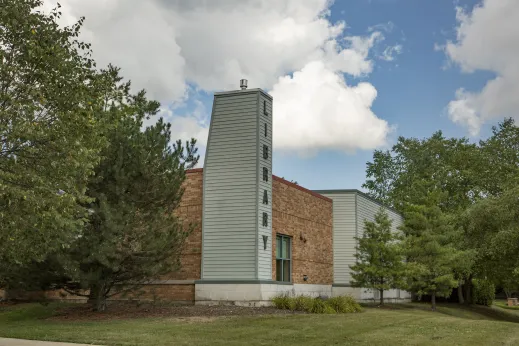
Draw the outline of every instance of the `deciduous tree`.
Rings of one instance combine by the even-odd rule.
[[[96,116],[96,109],[101,102],[99,85],[94,81],[97,77],[88,45],[77,40],[83,19],[70,27],[60,28],[56,22],[60,15],[59,8],[46,15],[36,11],[42,2],[38,0],[0,0],[0,263],[23,263],[33,260],[43,260],[48,253],[67,247],[81,231],[86,220],[86,210],[81,204],[89,200],[85,194],[87,181],[99,159],[99,152],[105,143],[99,133],[103,126],[101,119]]]

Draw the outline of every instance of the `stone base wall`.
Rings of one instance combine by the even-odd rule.
[[[218,305],[222,304],[227,305],[250,306],[272,306],[271,299],[279,295],[286,294],[292,296],[304,295],[314,297],[331,297],[332,293],[332,285],[296,284],[258,283],[223,283],[225,284],[210,283],[206,284],[202,283],[197,283],[195,287],[195,304],[200,305]]]
[[[348,287],[338,286],[332,286],[332,296],[350,295],[354,298],[359,302],[368,303],[375,303],[379,301],[378,295],[369,289],[363,288]],[[402,303],[411,301],[411,295],[409,292],[401,290],[389,290],[384,292],[384,301],[388,303]]]

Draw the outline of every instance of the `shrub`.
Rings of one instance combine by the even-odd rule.
[[[478,279],[473,281],[474,287],[474,300],[475,304],[482,305],[491,306],[495,298],[495,287],[493,283],[487,280]]]
[[[278,309],[294,310],[294,298],[292,298],[287,295],[280,295],[273,298],[272,301],[275,307]]]
[[[310,313],[323,314],[348,313],[360,312],[362,310],[360,305],[356,302],[354,298],[350,296],[340,296],[324,300],[318,297],[314,298],[302,295],[295,297],[291,297],[288,295],[285,294],[274,297],[272,301],[275,307],[279,309],[302,311]]]
[[[354,297],[348,296],[337,296],[339,297],[334,297],[327,300],[326,304],[333,308],[337,313],[351,313],[360,312],[362,309],[359,303],[355,301]]]
[[[294,310],[300,311],[311,312],[314,303],[313,298],[306,296],[302,295],[294,298]]]
[[[312,298],[313,304],[310,311],[312,313],[321,314],[325,313],[327,305],[326,304],[321,298],[317,297],[318,298]]]
[[[327,304],[325,304],[325,307],[324,314],[335,314],[337,313],[335,309],[334,311],[334,308]]]

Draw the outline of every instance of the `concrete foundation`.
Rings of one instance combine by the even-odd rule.
[[[326,298],[345,295],[351,295],[359,302],[369,303],[378,301],[378,292],[374,292],[368,289],[327,285],[305,284],[281,284],[273,282],[274,283],[197,283],[195,286],[195,304],[200,305],[221,305],[254,306],[270,306],[272,298],[285,294],[291,296],[296,296],[303,295],[313,297],[321,297]],[[389,303],[396,303],[409,302],[412,296],[407,292],[399,290],[389,290],[384,293],[385,301]]]
[[[335,286],[335,284],[332,288],[332,296],[350,295],[355,298],[358,302],[367,303],[375,303],[379,301],[379,295],[378,291],[374,291],[369,289],[344,286]],[[384,291],[384,298],[385,302],[392,303],[402,303],[411,301],[411,294],[406,291],[395,289],[393,290]]]
[[[331,297],[332,293],[332,285],[300,284],[257,283],[197,283],[195,286],[195,304],[200,305],[209,305],[228,304],[244,306],[267,306],[271,305],[271,299],[279,295],[285,294],[293,296],[303,295],[315,297]]]

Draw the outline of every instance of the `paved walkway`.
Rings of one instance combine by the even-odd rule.
[[[66,343],[56,342],[39,341],[31,340],[14,339],[6,338],[0,338],[0,346],[88,346],[85,344]]]

